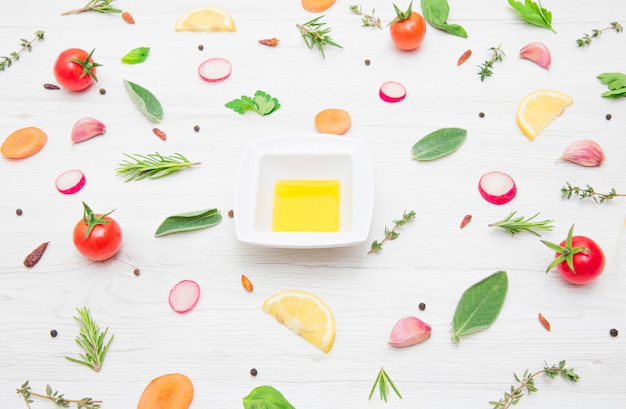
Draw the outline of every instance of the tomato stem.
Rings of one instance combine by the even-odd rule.
[[[111,211],[103,215],[98,215],[94,213],[88,205],[84,202],[82,202],[84,209],[83,221],[88,225],[85,235],[83,240],[87,240],[95,227],[100,224],[105,224],[110,222],[110,220],[103,219],[107,216],[111,214],[114,210]]]
[[[412,0],[407,10],[405,11],[400,10],[396,5],[397,4],[393,4],[396,14],[396,18],[395,18],[388,24],[390,25],[394,23],[394,22],[398,22],[406,20],[410,18],[412,14]]]
[[[578,253],[583,252],[589,253],[591,252],[588,248],[580,247],[573,247],[572,239],[574,228],[574,223],[570,228],[564,246],[559,245],[545,240],[539,240],[545,245],[559,254],[547,268],[545,273],[547,273],[553,268],[563,262],[566,262],[572,273],[576,274],[573,262],[573,256]]]
[[[80,65],[84,69],[79,77],[79,78],[83,78],[87,73],[93,80],[97,82],[98,80],[93,69],[96,67],[102,66],[102,64],[97,63],[94,61],[92,61],[92,57],[95,50],[95,47],[88,55],[85,60],[74,58],[69,58],[68,60]]]

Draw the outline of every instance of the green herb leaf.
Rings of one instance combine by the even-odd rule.
[[[129,52],[121,59],[122,63],[129,64],[136,64],[144,62],[146,60],[149,53],[150,49],[149,47],[140,47],[134,49]]]
[[[449,33],[460,37],[467,38],[468,36],[465,30],[462,26],[455,24],[448,24],[447,21],[449,13],[449,6],[447,0],[421,0],[421,6],[424,17],[428,23],[437,28],[445,31]]]
[[[126,88],[131,98],[138,108],[143,112],[145,116],[153,122],[159,123],[163,116],[163,112],[161,104],[151,92],[135,83],[123,79]]]
[[[413,160],[422,161],[428,161],[436,159],[452,153],[460,147],[466,139],[467,130],[459,128],[442,128],[427,135],[422,138],[412,146],[412,152]]]
[[[610,73],[605,73],[598,75],[598,79],[604,84],[608,85],[609,91],[604,92],[601,97],[610,98],[616,98],[622,96],[626,96],[626,74],[615,72]]]
[[[274,112],[280,108],[280,104],[278,100],[265,92],[258,89],[253,96],[255,97],[243,96],[239,99],[235,99],[225,104],[226,107],[231,109],[240,114],[244,114],[246,110],[251,110],[261,115],[268,115]]]
[[[243,403],[244,409],[295,409],[295,407],[289,403],[283,395],[276,389],[271,386],[259,386],[251,391],[247,396],[243,398]]]
[[[499,271],[468,288],[463,294],[457,305],[452,324],[454,332],[452,340],[456,342],[460,342],[460,337],[469,334],[488,328],[496,319],[500,312],[506,296],[508,288],[508,277],[506,271]]]
[[[158,227],[155,233],[155,237],[161,237],[173,233],[189,231],[202,229],[214,226],[218,224],[222,221],[222,217],[220,213],[217,209],[213,208],[214,209],[208,209],[183,213],[167,217]]]
[[[508,2],[515,10],[521,18],[531,24],[539,27],[546,28],[556,33],[551,24],[552,22],[552,13],[548,10],[541,7],[541,1],[539,4],[535,3],[531,0],[525,0],[525,3],[518,2],[514,0],[508,0]]]

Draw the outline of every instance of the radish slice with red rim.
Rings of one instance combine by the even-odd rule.
[[[72,170],[69,170],[62,173],[56,178],[55,185],[58,191],[66,195],[73,194],[81,190],[86,183],[86,179],[82,171],[76,169]]]
[[[379,96],[383,101],[393,103],[401,101],[405,98],[406,94],[406,90],[404,86],[400,83],[395,81],[387,81],[381,85],[379,92]]]
[[[506,173],[499,171],[492,171],[485,174],[480,178],[478,188],[481,195],[484,199],[493,204],[499,205],[507,203],[515,197],[517,190],[514,180]]]
[[[198,73],[202,79],[208,82],[218,82],[224,80],[230,76],[232,70],[232,66],[230,62],[226,59],[222,58],[211,58],[201,63],[198,69]]]
[[[184,313],[189,311],[194,308],[198,301],[200,296],[200,287],[194,280],[182,280],[173,287],[170,291],[168,300],[170,305],[173,310],[179,313]]]

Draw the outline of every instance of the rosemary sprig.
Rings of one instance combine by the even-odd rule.
[[[321,28],[327,23],[319,21],[325,16],[323,15],[315,18],[303,24],[296,24],[296,26],[299,30],[303,39],[309,48],[317,47],[321,53],[322,57],[325,58],[323,47],[326,45],[334,46],[340,48],[344,48],[333,40],[332,39],[329,34],[331,28]]]
[[[381,367],[374,384],[369,395],[368,399],[371,399],[373,395],[377,385],[378,385],[381,400],[387,401],[387,396],[389,393],[389,385],[400,399],[402,399],[402,396],[385,370]]]
[[[573,368],[565,368],[566,361],[562,360],[558,365],[546,366],[541,370],[531,374],[527,369],[521,378],[516,374],[514,374],[514,379],[520,384],[516,388],[513,384],[509,391],[504,391],[504,397],[498,401],[492,401],[488,403],[493,406],[494,409],[507,409],[512,405],[516,405],[524,395],[524,390],[526,390],[528,394],[539,391],[535,385],[535,377],[544,373],[549,378],[553,379],[559,375],[566,380],[573,382],[577,382],[580,376],[575,373]]]
[[[32,44],[36,41],[44,38],[44,33],[43,29],[35,32],[35,37],[29,41],[25,39],[21,38],[20,43],[21,49],[18,51],[14,51],[9,54],[9,56],[4,56],[0,57],[0,71],[4,71],[4,70],[12,65],[14,60],[15,61],[19,60],[21,54],[25,51],[31,52],[32,48]]]
[[[61,15],[65,15],[76,14],[78,13],[92,11],[104,13],[122,13],[122,10],[115,8],[110,5],[114,0],[90,0],[81,8],[71,10],[61,13]]]
[[[578,196],[580,199],[591,198],[597,203],[601,203],[619,196],[626,196],[626,194],[620,194],[613,188],[607,193],[602,193],[596,192],[594,188],[587,184],[585,188],[574,186],[568,182],[566,182],[566,185],[561,188],[562,197],[568,199],[569,199],[573,196]]]
[[[98,324],[93,321],[89,311],[86,307],[77,308],[78,315],[73,318],[79,323],[80,327],[79,335],[75,339],[76,343],[83,348],[86,354],[80,354],[78,359],[66,356],[65,358],[73,362],[81,364],[91,368],[96,372],[100,371],[105,357],[110,345],[114,338],[114,334],[106,341],[108,330],[108,326],[104,331],[100,331]]]
[[[93,400],[90,398],[84,398],[76,400],[70,399],[65,399],[63,394],[59,394],[58,391],[53,391],[50,385],[46,385],[45,395],[33,392],[32,391],[27,379],[16,391],[17,394],[21,394],[24,399],[26,406],[30,409],[30,404],[34,402],[30,397],[36,397],[50,400],[60,407],[69,407],[71,403],[75,403],[78,409],[98,409],[102,406],[99,404],[103,401]]]
[[[116,170],[118,175],[122,175],[126,177],[125,183],[132,180],[141,180],[146,178],[153,179],[161,178],[176,172],[184,168],[200,164],[200,162],[191,162],[180,153],[176,153],[170,156],[163,156],[157,152],[153,154],[144,155],[134,154],[135,155],[123,154],[133,161],[124,160]]]
[[[363,13],[361,6],[357,5],[350,5],[349,7],[352,12],[357,15],[362,17],[361,20],[363,27],[376,27],[382,30],[382,27],[380,18],[374,16],[375,9],[373,9],[371,14]]]
[[[375,240],[371,245],[371,249],[366,253],[369,254],[376,252],[381,251],[383,243],[388,240],[393,240],[397,238],[399,234],[396,230],[397,228],[405,225],[409,221],[415,219],[416,213],[412,210],[409,212],[404,211],[401,220],[393,220],[394,226],[391,230],[386,225],[384,232],[385,236],[380,242]]]
[[[604,32],[608,30],[614,30],[618,33],[623,32],[623,26],[616,21],[611,22],[609,26],[601,29],[592,29],[592,33],[590,34],[585,33],[582,37],[576,40],[576,42],[579,47],[583,47],[588,45],[592,42],[593,38],[597,37]]]
[[[531,217],[526,219],[522,216],[513,218],[517,211],[513,211],[506,217],[500,221],[487,225],[490,227],[500,227],[508,231],[512,235],[520,233],[523,231],[527,231],[537,236],[542,236],[535,230],[551,230],[555,227],[550,224],[553,220],[532,221],[535,217],[539,215],[539,211]]]
[[[490,59],[485,61],[479,66],[480,70],[478,74],[483,82],[486,77],[490,77],[493,73],[492,70],[495,62],[501,62],[506,56],[504,52],[501,48],[501,44],[497,47],[492,47],[488,50],[492,52],[492,55]]]

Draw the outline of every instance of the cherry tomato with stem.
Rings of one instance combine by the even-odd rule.
[[[567,238],[558,245],[544,240],[540,240],[545,245],[556,252],[554,261],[547,268],[546,273],[556,267],[563,279],[571,283],[579,285],[585,284],[594,280],[603,272],[605,265],[605,257],[603,252],[599,245],[593,240],[585,236],[573,236],[574,225],[572,225],[568,233]]]
[[[102,261],[111,258],[117,253],[121,246],[122,238],[122,232],[121,228],[117,222],[109,216],[112,211],[103,215],[94,213],[83,201],[84,212],[83,217],[75,226],[73,232],[73,241],[76,248],[83,256],[95,261]]]
[[[95,50],[94,48],[90,53],[78,48],[70,48],[61,52],[54,63],[53,70],[54,75],[59,85],[71,91],[83,91],[93,84],[94,80],[97,83],[96,68],[102,65],[95,62],[92,57]]]
[[[412,1],[411,3],[406,11],[402,11],[394,4],[396,14],[396,18],[390,23],[390,32],[393,43],[400,49],[404,51],[411,51],[417,49],[421,44],[425,36],[426,30],[426,23],[424,18],[418,13],[412,11]]]

